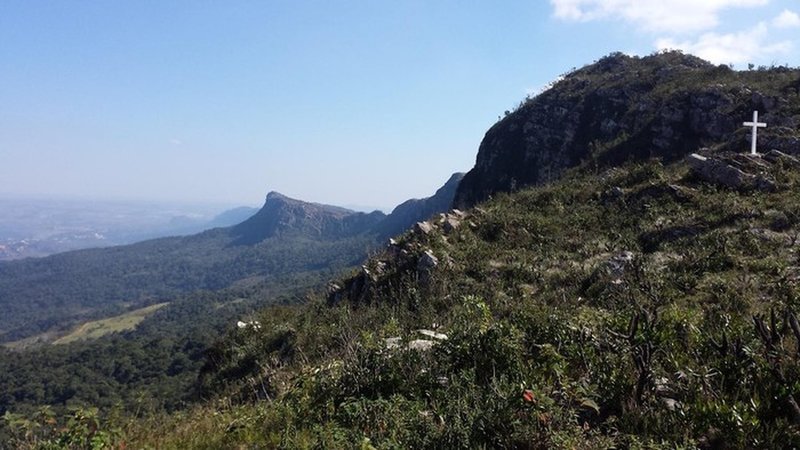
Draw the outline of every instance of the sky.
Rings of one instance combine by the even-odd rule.
[[[272,189],[306,201],[389,209],[406,199],[429,196],[454,172],[471,169],[484,133],[501,116],[563,74],[616,51],[643,56],[664,49],[676,49],[743,70],[748,64],[800,66],[800,0],[464,0],[240,1],[102,0],[90,1],[0,0],[0,195],[201,202],[258,206]]]

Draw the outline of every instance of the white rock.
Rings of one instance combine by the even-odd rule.
[[[256,330],[260,330],[261,328],[260,322],[256,321],[251,321],[245,322],[241,321],[237,321],[237,328],[242,329],[247,328],[251,328]]]
[[[432,232],[434,227],[433,226],[430,222],[424,221],[422,222],[417,222],[414,227],[415,231],[422,234],[426,235]]]
[[[393,337],[389,338],[385,338],[384,341],[386,350],[387,349],[394,349],[400,347],[401,342],[401,338],[399,337]]]
[[[425,329],[420,329],[415,331],[421,334],[437,340],[447,340],[448,336],[447,335],[442,333],[438,333],[434,331]]]
[[[436,342],[428,340],[423,339],[414,340],[409,342],[407,348],[411,350],[423,351],[427,351],[431,349]]]

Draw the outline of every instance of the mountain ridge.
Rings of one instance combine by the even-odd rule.
[[[334,272],[354,265],[365,258],[369,249],[378,247],[387,234],[383,227],[385,221],[393,227],[409,227],[421,216],[445,211],[452,200],[453,182],[451,177],[446,196],[433,203],[422,201],[417,205],[425,211],[405,217],[386,215],[379,211],[363,213],[336,206],[298,200],[274,191],[269,192],[261,209],[237,225],[212,229],[188,236],[158,238],[123,246],[72,251],[41,258],[0,263],[0,306],[5,312],[0,318],[0,342],[14,341],[47,331],[62,333],[81,322],[118,315],[128,310],[160,302],[182,293],[203,289],[222,289],[240,281],[285,276],[295,273]]]
[[[292,233],[305,235],[312,238],[331,239],[346,237],[366,232],[384,218],[384,214],[378,211],[371,213],[363,213],[336,206],[303,201],[291,198],[276,191],[270,191],[266,197],[265,202],[261,209],[248,219],[230,229],[233,234],[238,236],[237,244],[253,244],[267,238],[283,233]]]

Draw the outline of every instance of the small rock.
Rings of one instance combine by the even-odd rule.
[[[800,159],[782,152],[778,150],[773,149],[764,154],[763,157],[764,159],[773,163],[781,163],[787,166],[796,168],[800,167]]]
[[[438,333],[434,331],[425,329],[418,329],[420,330],[415,330],[419,333],[428,337],[438,340],[447,340],[448,336],[446,334],[442,333]]]
[[[463,219],[467,217],[467,213],[464,212],[458,209],[452,209],[450,213],[450,215],[454,216],[459,219]]]
[[[327,298],[329,304],[337,304],[342,298],[344,294],[344,289],[337,283],[332,282],[328,284],[327,291]]]
[[[428,351],[434,346],[435,342],[430,340],[421,339],[417,339],[409,342],[407,347],[409,350],[424,351]]]
[[[400,337],[392,337],[390,338],[385,338],[384,340],[385,348],[390,350],[392,349],[399,348],[402,340]]]
[[[248,328],[256,330],[260,330],[261,329],[261,325],[259,321],[246,321],[248,322],[241,321],[237,321],[237,328],[242,329]]]
[[[678,185],[674,184],[669,184],[668,187],[670,190],[672,195],[676,200],[681,201],[686,201],[691,199],[693,195],[694,191],[693,189]]]
[[[627,268],[630,266],[634,258],[634,253],[630,251],[624,251],[614,256],[606,262],[606,266],[612,278],[612,284],[620,284]]]
[[[377,280],[377,275],[371,270],[364,265],[361,266],[363,276],[367,282],[372,283],[376,282]]]
[[[506,267],[506,264],[500,261],[494,260],[488,260],[487,264],[491,269],[498,270],[503,268]]]
[[[669,380],[665,377],[659,377],[654,379],[654,383],[655,391],[656,395],[663,396],[661,397],[670,395],[674,393],[669,385]]]
[[[436,258],[431,250],[426,250],[420,258],[418,262],[417,269],[420,270],[429,270],[437,266],[439,262],[437,258]]]
[[[461,223],[460,220],[454,217],[450,216],[447,216],[449,217],[446,217],[443,224],[443,228],[446,234],[447,233],[451,233],[451,232],[459,227]]]
[[[430,234],[433,230],[434,229],[433,225],[429,222],[425,221],[421,222],[417,222],[414,226],[414,230],[415,232],[420,233],[426,235]]]
[[[682,406],[680,402],[674,399],[670,398],[662,398],[661,400],[669,411],[674,411],[681,408],[681,406]]]
[[[419,280],[423,283],[427,283],[429,281],[431,272],[439,263],[438,259],[434,256],[431,250],[426,250],[423,254],[419,259],[417,265],[417,275]]]

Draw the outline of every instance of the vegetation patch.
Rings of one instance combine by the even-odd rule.
[[[134,310],[121,315],[99,320],[87,322],[81,325],[76,329],[68,334],[53,341],[53,345],[61,345],[81,340],[96,339],[112,333],[134,329],[148,316],[169,303],[165,302]]]

